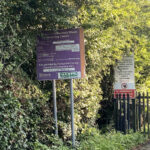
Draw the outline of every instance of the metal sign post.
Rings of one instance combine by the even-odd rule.
[[[53,80],[53,94],[54,110],[55,132],[56,135],[58,135],[57,116],[56,92],[56,89],[55,80],[59,80],[70,79],[70,89],[71,99],[70,97],[71,105],[71,117],[72,139],[72,143],[73,147],[75,147],[75,143],[74,122],[74,108],[73,87],[73,79],[85,78],[85,65],[84,36],[83,29],[81,28],[73,28],[75,29],[70,29],[58,30],[54,32],[47,31],[43,31],[39,37],[38,35],[37,48],[37,61],[36,65],[37,75],[37,79],[42,81],[45,80]]]
[[[55,135],[58,136],[58,131],[57,118],[57,108],[56,95],[56,82],[57,81],[53,80],[53,96],[54,110],[54,115],[55,129]]]
[[[72,146],[75,147],[75,139],[74,126],[74,102],[73,89],[73,79],[70,79],[70,95],[71,109],[71,122],[72,136]]]

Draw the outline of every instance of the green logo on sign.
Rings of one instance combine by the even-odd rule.
[[[79,77],[78,72],[60,72],[60,74],[59,72],[60,78],[64,79],[68,79],[75,78]]]

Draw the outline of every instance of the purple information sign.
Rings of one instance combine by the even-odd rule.
[[[81,29],[68,29],[64,30],[60,30],[56,32],[52,33],[48,32],[43,32],[41,37],[38,38],[37,51],[37,76],[38,80],[47,80],[62,79],[66,79],[79,78],[84,77],[85,68],[84,47],[83,30]]]

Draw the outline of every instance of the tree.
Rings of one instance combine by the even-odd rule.
[[[42,30],[53,30],[77,27],[83,27],[85,35],[86,70],[86,75],[85,79],[74,80],[75,98],[75,117],[76,133],[82,132],[90,126],[95,126],[95,121],[98,117],[98,111],[101,107],[100,103],[102,99],[109,101],[112,91],[113,77],[112,68],[116,65],[116,61],[121,59],[124,53],[135,53],[136,77],[137,87],[144,85],[149,88],[150,77],[149,76],[149,62],[150,58],[149,51],[149,1],[145,0],[136,0],[132,1],[124,0],[120,1],[116,0],[108,0],[104,1],[98,0],[69,0],[49,0],[45,1],[39,0],[8,0],[10,1],[1,0],[0,3],[0,53],[0,76],[1,100],[0,107],[4,109],[2,119],[0,139],[3,144],[3,149],[8,149],[8,146],[18,149],[33,148],[37,141],[47,146],[51,146],[50,136],[52,133],[52,121],[53,115],[52,111],[53,107],[52,101],[51,82],[38,82],[36,79],[36,37]],[[70,126],[69,83],[68,81],[57,81],[59,132],[60,135],[67,139],[71,134],[67,130]],[[5,133],[5,118],[9,122],[7,139],[3,140]],[[21,135],[22,139],[20,144],[17,144],[16,137]],[[15,114],[12,118],[14,126],[11,125],[11,114]],[[26,140],[25,147],[22,142]],[[14,135],[14,128],[17,128]],[[13,104],[13,108],[8,106]],[[20,116],[20,120],[15,119]],[[22,125],[17,123],[22,121]]]

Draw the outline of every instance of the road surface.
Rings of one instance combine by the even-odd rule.
[[[138,150],[150,150],[150,143],[149,143],[145,145]]]

